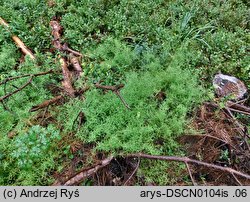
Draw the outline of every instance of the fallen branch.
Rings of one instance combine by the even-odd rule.
[[[1,102],[5,99],[6,99],[11,96],[17,93],[26,87],[30,84],[31,84],[33,77],[32,75],[31,77],[24,85],[20,87],[16,90],[8,94],[1,97],[0,98],[0,102]]]
[[[32,106],[32,108],[28,111],[32,112],[36,111],[40,109],[48,107],[50,105],[60,101],[64,99],[65,98],[61,95],[57,96],[51,99],[47,100],[42,103],[38,105]]]
[[[249,110],[250,110],[250,108],[230,101],[229,100],[224,108],[224,110],[228,113],[231,118],[233,123],[237,126],[236,130],[237,130],[244,140],[249,149],[250,147],[246,139],[247,136],[249,139],[249,135],[245,129],[240,123],[233,115],[231,111],[233,111],[241,113],[248,114],[246,111]],[[219,105],[213,102],[205,102],[205,104],[212,106],[216,108],[219,108]],[[244,112],[242,111],[237,110],[234,108],[233,107],[239,108],[243,110],[245,110]]]
[[[236,126],[237,126],[236,129],[239,133],[243,139],[249,151],[250,151],[250,146],[248,142],[247,137],[249,137],[249,136],[246,131],[245,132],[244,126],[242,126],[239,122],[234,116],[231,111],[232,109],[227,107],[225,108],[229,115],[232,119]]]
[[[227,107],[231,110],[236,112],[241,113],[248,115],[250,115],[250,107],[247,107],[243,105],[236,103],[235,103],[231,101],[227,101],[226,104]]]
[[[140,158],[138,158],[138,161],[136,167],[130,176],[123,185],[126,186],[124,185],[128,185],[127,184],[132,178],[137,171],[139,167],[140,163]]]
[[[60,58],[60,61],[62,70],[63,78],[64,78],[62,82],[62,85],[66,93],[71,97],[75,97],[75,91],[72,85],[71,79],[71,75],[69,70],[67,66],[66,60],[64,58]]]
[[[59,56],[59,60],[61,65],[63,77],[62,86],[63,86],[66,93],[71,97],[75,97],[75,91],[72,84],[71,79],[71,75],[65,58]],[[62,27],[57,20],[52,20],[50,23],[51,29],[52,27],[53,42],[52,42],[54,47],[59,51],[61,52],[62,50],[62,45],[60,40],[62,31]]]
[[[189,163],[185,163],[187,169],[191,180],[193,185],[197,185],[194,180],[192,174],[192,173],[188,164]]]
[[[214,136],[207,134],[200,134],[202,135],[198,134],[187,135],[189,134],[185,135],[185,137],[189,137],[187,136],[192,137],[205,138],[209,137],[207,138],[211,138],[222,142],[227,145],[228,145],[236,150],[236,149],[231,143],[226,140],[224,140],[215,136]]]
[[[167,156],[161,156],[151,155],[140,153],[134,153],[136,154],[131,154],[126,157],[133,157],[131,158],[137,157],[150,159],[155,160],[173,161],[177,162],[181,162],[187,164],[194,164],[211,168],[223,171],[224,172],[226,172],[230,174],[234,174],[236,175],[244,178],[250,180],[250,175],[246,174],[243,173],[228,167],[224,167],[217,165],[200,161],[188,158],[188,157]]]
[[[47,100],[46,100],[40,104],[33,106],[32,107],[29,111],[32,112],[37,111],[37,110],[45,108],[49,106],[58,102],[66,100],[65,99],[65,95],[59,95],[51,99]],[[79,96],[86,92],[89,88],[90,87],[86,87],[81,89],[75,92],[76,96]]]
[[[0,102],[1,102],[5,99],[11,96],[20,91],[29,85],[32,81],[34,77],[36,77],[48,74],[53,72],[53,70],[50,70],[46,72],[42,72],[34,74],[27,74],[14,77],[10,77],[6,79],[2,82],[1,81],[0,85],[4,84],[4,89],[5,87],[7,82],[10,81],[15,80],[21,78],[30,77],[30,80],[29,80],[22,86],[18,88],[14,91],[1,97],[0,98]]]
[[[94,174],[100,169],[110,164],[114,157],[112,156],[109,157],[103,160],[95,166],[81,172],[80,172],[69,179],[66,182],[62,183],[58,182],[52,185],[59,186],[63,185],[65,186],[69,186],[79,184],[89,177],[90,176]]]
[[[48,74],[55,72],[51,69],[51,70],[44,72],[42,72],[34,74],[29,74],[21,75],[13,77],[6,78],[4,81],[0,82],[0,85],[5,84],[9,81],[15,80],[20,78],[31,77],[35,77]]]
[[[21,50],[24,54],[29,56],[30,58],[34,60],[35,58],[34,54],[29,50],[21,40],[20,38],[15,35],[10,36],[12,37],[12,39]],[[0,24],[4,26],[5,26],[5,28],[9,30],[9,26],[7,22],[3,19],[0,16]]]
[[[56,49],[60,51],[62,50],[62,46],[60,41],[61,35],[63,29],[61,25],[60,25],[58,21],[54,20],[52,20],[51,22],[50,20],[50,25],[52,29],[53,42],[52,43]]]
[[[79,56],[82,57],[82,54],[80,52],[73,50],[69,48],[67,43],[64,43],[61,48],[61,50],[66,51],[75,55],[75,56]]]
[[[139,158],[137,159],[144,158],[153,160],[157,160],[172,161],[185,163],[189,172],[192,182],[195,184],[194,180],[191,175],[189,167],[186,165],[191,164],[195,164],[200,166],[204,166],[210,168],[216,169],[232,175],[236,175],[246,179],[250,180],[250,175],[246,174],[243,173],[228,167],[224,167],[217,165],[196,160],[188,158],[189,157],[168,156],[159,156],[140,153],[136,153],[134,154],[130,154],[124,157],[131,158]],[[52,185],[54,185],[58,186],[63,185],[68,186],[80,184],[82,182],[90,176],[94,174],[100,169],[108,165],[115,158],[111,156],[103,160],[95,166],[87,169],[85,169],[70,177],[69,179],[62,183],[61,182],[57,182]]]
[[[130,108],[129,106],[121,95],[120,93],[120,89],[124,87],[124,84],[121,84],[113,86],[108,86],[102,85],[99,83],[97,83],[96,82],[95,87],[98,88],[105,90],[109,90],[116,94],[120,99],[124,105],[127,109],[131,109]]]
[[[232,174],[232,175],[237,183],[238,183],[239,186],[244,186],[242,184],[234,174]]]

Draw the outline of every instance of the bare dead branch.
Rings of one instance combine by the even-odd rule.
[[[8,94],[1,97],[0,98],[0,102],[1,102],[5,99],[6,99],[11,96],[17,93],[26,87],[30,84],[31,84],[33,77],[32,75],[29,80],[23,85],[16,90]]]
[[[239,110],[231,107],[228,107],[230,110],[238,113],[244,114],[250,116],[250,113],[246,111]]]
[[[75,97],[75,91],[72,84],[72,80],[70,72],[65,58],[59,56],[59,60],[61,65],[63,77],[62,85],[66,93],[71,97]],[[52,27],[53,42],[52,42],[54,47],[59,51],[62,51],[62,45],[60,40],[62,31],[62,27],[57,20],[52,20],[50,23],[51,29]]]
[[[35,77],[48,74],[55,72],[51,69],[51,70],[45,72],[35,73],[37,74],[32,74],[18,75],[20,76],[6,78],[4,81],[0,82],[0,85],[5,84],[9,81],[15,80],[20,78],[31,77]]]
[[[109,86],[101,85],[100,83],[96,83],[95,86],[97,88],[99,88],[105,90],[118,91],[125,86],[123,85],[125,84],[121,84],[113,86]]]
[[[64,98],[62,95],[58,95],[60,96],[57,96],[51,99],[45,101],[38,105],[34,106],[32,106],[32,108],[28,111],[32,112],[36,111],[40,109],[48,107],[48,106],[60,101],[61,100],[65,99]]]
[[[115,93],[120,99],[124,105],[127,109],[132,109],[130,107],[126,102],[122,96],[121,97],[120,91],[116,91]]]
[[[248,142],[247,137],[248,133],[247,135],[246,132],[245,133],[244,128],[239,122],[233,115],[231,112],[232,109],[227,107],[225,108],[231,118],[236,126],[237,126],[236,129],[239,133],[243,139],[249,151],[250,151],[250,146]]]
[[[130,158],[144,158],[153,160],[157,160],[170,161],[179,162],[187,164],[193,164],[206,167],[215,169],[228,173],[232,175],[236,175],[246,179],[250,180],[250,175],[243,173],[228,167],[224,167],[217,165],[196,160],[188,158],[189,157],[168,156],[162,156],[152,155],[141,153],[137,153],[133,154],[130,154],[125,157]],[[82,182],[90,176],[94,174],[100,169],[108,165],[115,158],[111,156],[103,160],[95,166],[87,169],[85,169],[70,177],[69,179],[62,183],[63,182],[57,182],[52,185],[54,185],[58,186],[63,185],[69,186],[78,184]],[[188,168],[190,173],[190,170],[187,166],[187,170]],[[195,182],[192,179],[193,183]]]
[[[34,54],[29,50],[21,40],[20,38],[15,35],[10,36],[12,37],[12,39],[21,50],[24,54],[29,56],[30,58],[34,60],[35,58]],[[0,16],[0,24],[4,26],[5,26],[6,29],[10,31],[8,23],[2,18]]]
[[[188,158],[188,157],[167,156],[161,156],[151,155],[140,153],[134,153],[136,154],[131,154],[126,157],[137,157],[150,159],[155,160],[173,161],[178,162],[186,163],[190,164],[194,164],[207,167],[210,168],[216,169],[221,171],[226,172],[230,174],[234,174],[243,178],[250,180],[250,175],[243,173],[228,167],[224,167],[217,165],[200,161]]]
[[[231,101],[227,101],[226,105],[230,110],[241,113],[248,115],[250,115],[250,107],[245,106],[238,103],[233,102]]]
[[[188,163],[185,163],[186,166],[191,180],[193,185],[197,185],[196,184],[194,180],[189,166]]]
[[[244,186],[242,184],[234,174],[232,172],[232,175],[237,183],[238,183],[239,186]]]
[[[53,42],[52,43],[56,49],[60,51],[62,50],[62,46],[60,41],[61,35],[63,29],[61,25],[60,25],[58,21],[54,20],[52,20],[51,22],[50,20],[50,25],[52,29]]]
[[[75,56],[79,56],[82,57],[82,54],[79,52],[69,48],[67,43],[64,43],[62,46],[62,50],[65,51],[66,51],[75,55]]]
[[[75,91],[72,85],[71,79],[71,75],[69,70],[67,66],[66,60],[65,59],[61,57],[60,60],[62,70],[63,78],[64,78],[62,82],[62,85],[66,93],[71,97],[75,97]]]
[[[61,183],[59,182],[53,185],[59,186],[61,185],[68,186],[75,185],[80,183],[82,182],[90,176],[94,174],[100,169],[108,165],[112,161],[114,157],[112,156],[109,157],[103,160],[95,166],[93,167],[83,171],[75,175],[66,181],[67,182]]]
[[[49,71],[37,73],[35,74],[27,74],[14,77],[10,77],[6,79],[2,82],[1,81],[0,85],[4,84],[4,90],[6,95],[5,95],[1,97],[0,98],[0,102],[1,102],[5,99],[20,91],[26,87],[30,84],[34,77],[36,77],[48,74],[53,72],[53,70],[49,70]],[[30,80],[22,86],[18,88],[18,87],[16,87],[17,89],[14,91],[8,94],[6,94],[6,90],[5,90],[7,82],[10,81],[15,80],[20,78],[24,78],[26,77],[30,77]]]
[[[250,151],[250,147],[248,142],[246,138],[247,136],[249,139],[249,135],[246,130],[245,132],[244,126],[241,125],[239,121],[235,118],[231,111],[233,111],[241,113],[248,114],[250,115],[250,113],[247,112],[250,111],[250,108],[231,101],[228,101],[225,106],[224,109],[229,115],[230,116],[233,123],[237,126],[236,129],[244,140],[244,141]],[[205,102],[205,104],[210,105],[214,107],[219,108],[219,107],[216,103],[210,102]],[[236,110],[239,109],[241,110]],[[235,109],[236,108],[238,109]]]
[[[120,93],[120,89],[124,87],[124,84],[121,84],[113,86],[109,86],[101,85],[99,82],[95,84],[95,87],[98,88],[105,90],[109,90],[116,94],[122,102],[127,109],[131,109],[130,108],[129,106],[121,95]]]
[[[140,158],[138,158],[137,166],[136,167],[130,176],[123,185],[126,186],[124,185],[128,185],[127,184],[131,179],[137,171],[139,167],[140,163]]]
[[[206,138],[206,137],[210,138],[223,142],[224,144],[228,144],[229,145],[236,150],[236,148],[229,142],[220,138],[218,138],[218,137],[207,134],[202,135],[198,134],[194,134],[190,135],[184,135],[187,136],[195,137]]]

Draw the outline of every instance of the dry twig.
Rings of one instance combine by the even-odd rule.
[[[11,36],[13,40],[16,44],[21,50],[24,54],[30,56],[30,58],[34,60],[35,58],[34,54],[29,50],[21,40],[20,38],[15,35],[13,35]],[[6,26],[4,27],[10,31],[8,23],[3,19],[0,16],[0,24],[4,26]]]
[[[211,168],[223,171],[224,172],[226,172],[230,174],[234,174],[236,175],[244,178],[250,180],[250,175],[246,174],[243,173],[228,167],[224,167],[217,165],[204,162],[188,158],[188,157],[167,156],[162,156],[150,155],[141,153],[137,153],[135,154],[131,154],[126,157],[137,157],[150,159],[155,160],[173,161],[177,162],[181,162],[190,164],[194,164]]]
[[[31,84],[33,77],[32,75],[31,78],[23,85],[14,91],[8,94],[1,97],[0,98],[0,102],[4,101],[3,100],[8,98],[13,95],[17,93],[26,87],[30,84]]]
[[[123,185],[126,186],[124,185],[128,185],[127,184],[131,179],[134,175],[138,169],[140,164],[140,158],[138,158],[137,166],[136,167],[130,176]]]
[[[38,105],[32,106],[32,108],[28,111],[32,112],[36,111],[40,109],[48,107],[48,106],[57,102],[59,102],[59,101],[64,99],[63,95],[58,95],[60,96],[57,96],[51,99],[45,101]]]
[[[0,85],[4,84],[5,86],[7,82],[13,80],[26,77],[30,77],[30,79],[22,86],[18,88],[14,91],[1,97],[0,98],[0,102],[1,102],[5,99],[20,91],[26,87],[30,84],[31,84],[32,81],[34,77],[45,75],[53,72],[53,70],[50,70],[46,72],[42,72],[34,74],[27,74],[14,77],[10,77],[6,79],[2,82],[1,81]]]
[[[191,180],[193,185],[197,185],[196,184],[194,180],[189,166],[188,163],[185,163],[186,166]]]
[[[215,169],[228,173],[232,175],[236,175],[246,179],[250,180],[250,175],[246,174],[243,173],[228,167],[224,167],[217,165],[200,161],[188,158],[188,157],[167,156],[159,156],[140,153],[136,153],[134,154],[130,154],[125,157],[130,158],[145,158],[155,160],[173,161],[177,162],[181,162],[186,164],[195,164],[197,165]],[[74,185],[78,184],[82,182],[90,176],[94,174],[100,169],[108,165],[112,161],[114,157],[112,156],[103,160],[98,164],[95,166],[88,169],[85,169],[69,178],[66,182],[62,183],[58,182],[53,184],[58,186],[61,185],[65,185],[67,186]],[[189,167],[187,167],[187,168],[190,173]],[[192,180],[193,182],[194,184],[194,180]]]
[[[127,109],[131,109],[130,108],[129,106],[121,95],[120,93],[120,89],[124,87],[124,84],[121,84],[113,86],[108,86],[102,85],[99,83],[97,83],[96,82],[95,87],[98,88],[105,90],[109,90],[116,94],[120,99],[124,105]]]
[[[57,186],[58,186],[62,185],[67,186],[75,185],[80,183],[82,182],[90,176],[94,174],[100,169],[110,164],[114,157],[112,156],[109,157],[103,160],[95,166],[83,171],[78,173],[69,179],[66,182],[62,183],[58,183],[60,182],[53,184]]]
[[[73,50],[69,48],[67,43],[64,43],[61,48],[62,51],[66,51],[75,55],[75,56],[79,56],[82,57],[82,54],[80,52]]]
[[[0,82],[0,85],[5,84],[9,81],[15,80],[20,78],[31,77],[35,77],[48,74],[55,72],[51,69],[51,70],[44,72],[42,72],[34,74],[29,74],[21,75],[13,77],[9,77],[4,80],[5,81]]]
[[[250,107],[245,106],[238,103],[233,102],[231,101],[227,101],[226,106],[232,110],[234,110],[240,113],[241,113],[245,114],[250,115]]]

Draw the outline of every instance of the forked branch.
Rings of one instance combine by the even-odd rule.
[[[8,98],[13,95],[17,93],[26,87],[30,84],[31,84],[32,81],[34,77],[36,77],[48,74],[53,72],[53,70],[50,70],[46,72],[42,72],[34,74],[27,74],[14,77],[10,77],[6,79],[2,82],[1,81],[0,85],[5,84],[5,86],[7,82],[13,80],[26,77],[30,77],[30,78],[25,84],[18,88],[16,90],[1,97],[0,98],[0,102],[4,101],[3,100]]]
[[[120,99],[124,105],[127,109],[131,109],[130,108],[129,106],[121,95],[120,93],[120,89],[124,87],[124,84],[121,84],[113,86],[109,86],[101,85],[99,81],[98,83],[95,84],[95,87],[98,88],[105,90],[109,90],[116,94]]]

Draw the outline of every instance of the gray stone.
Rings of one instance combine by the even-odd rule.
[[[226,75],[219,73],[221,74],[216,74],[213,80],[213,85],[215,89],[215,92],[218,97],[221,97],[232,96],[232,99],[236,100],[240,100],[246,97],[247,93],[247,89],[245,85],[242,81],[237,78],[232,76]]]

